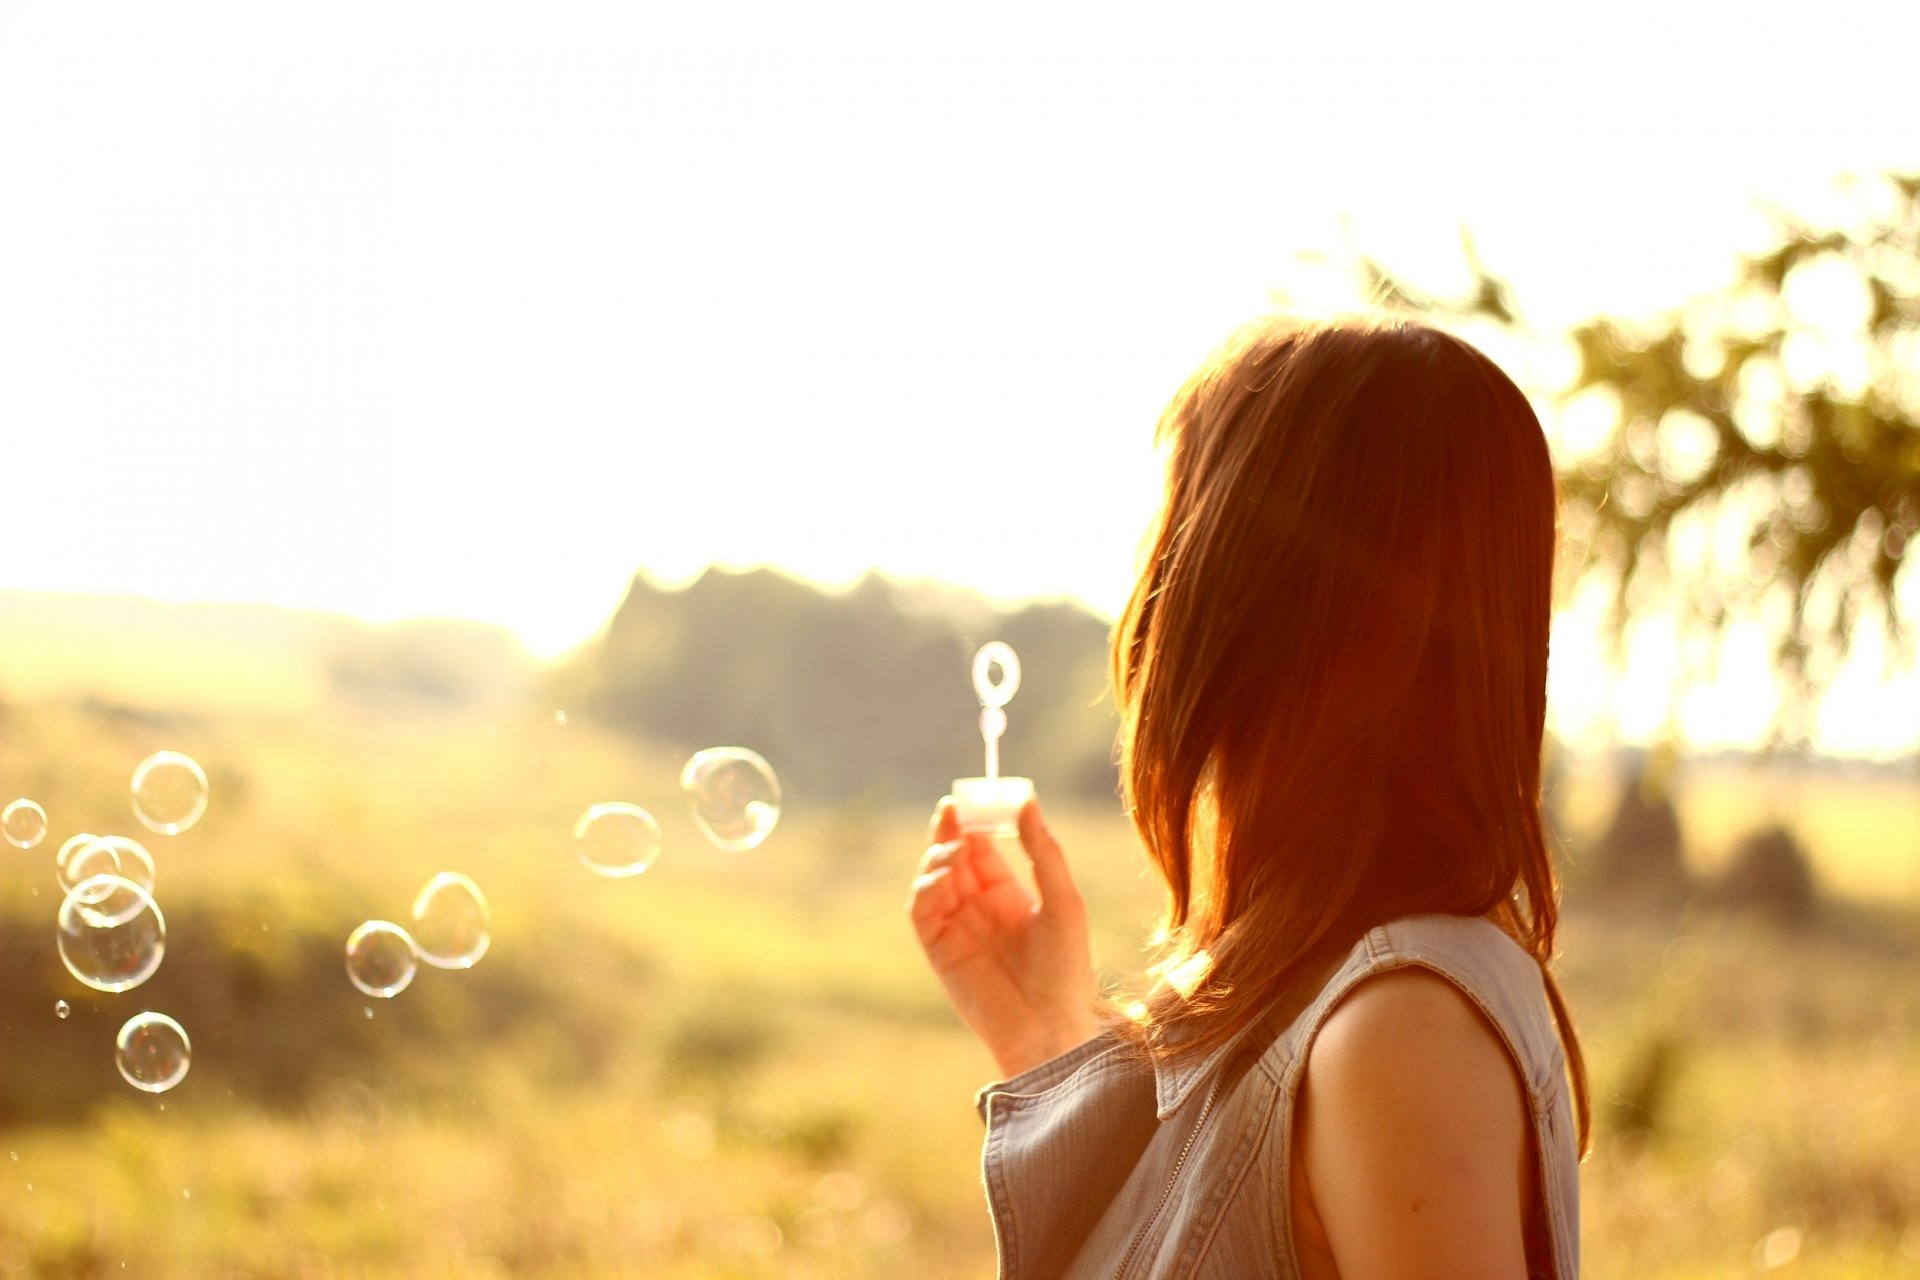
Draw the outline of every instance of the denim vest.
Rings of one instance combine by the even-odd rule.
[[[1246,1280],[1259,1276],[1298,1280],[1289,1187],[1294,1105],[1313,1038],[1338,1001],[1362,979],[1401,967],[1419,965],[1448,979],[1474,1001],[1501,1035],[1527,1086],[1553,1280],[1577,1280],[1579,1252],[1578,1155],[1564,1059],[1537,963],[1496,925],[1485,919],[1432,915],[1406,918],[1375,928],[1361,939],[1312,1002],[1283,1028],[1276,1018],[1257,1019],[1239,1038],[1198,1061],[1150,1065],[1109,1032],[1013,1079],[981,1089],[975,1102],[987,1126],[981,1165],[1003,1280],[1171,1278]]]

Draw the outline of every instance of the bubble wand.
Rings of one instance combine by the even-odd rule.
[[[1008,724],[1005,708],[1018,691],[1022,674],[1018,658],[1011,646],[994,640],[977,651],[972,666],[972,684],[982,706],[979,723],[985,754],[984,777],[955,779],[952,790],[958,816],[964,829],[1000,836],[1017,836],[1019,811],[1035,793],[1031,778],[1001,775],[999,746]]]

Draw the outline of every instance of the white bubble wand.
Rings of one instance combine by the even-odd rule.
[[[1000,776],[999,746],[1008,724],[1005,707],[1020,689],[1021,671],[1018,657],[1008,644],[993,640],[976,652],[972,667],[972,684],[982,706],[979,723],[984,746],[985,761],[983,777],[955,779],[952,792],[963,828],[998,835],[1016,835],[1019,811],[1035,793],[1031,778]]]

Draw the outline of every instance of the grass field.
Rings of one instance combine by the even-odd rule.
[[[0,790],[39,798],[54,823],[46,845],[0,859],[0,1277],[974,1277],[992,1274],[992,1247],[976,1179],[980,1127],[969,1100],[992,1073],[923,970],[900,907],[926,815],[810,806],[800,796],[760,850],[727,855],[700,844],[673,785],[680,760],[541,715],[495,722],[332,711],[295,720],[13,707],[0,722]],[[1847,794],[1838,783],[1793,799],[1825,881],[1842,891],[1812,928],[1792,932],[1691,906],[1632,911],[1570,903],[1563,971],[1587,1044],[1600,1105],[1599,1150],[1583,1171],[1587,1275],[1598,1277],[1879,1277],[1920,1272],[1920,913],[1920,794],[1910,786]],[[214,800],[199,828],[150,840],[171,935],[166,963],[145,987],[113,997],[80,986],[53,954],[53,849],[74,830],[133,832],[125,785],[135,762],[163,746],[190,752],[209,768]],[[372,1002],[347,984],[340,946],[361,919],[402,918],[417,886],[438,870],[464,870],[486,889],[494,911],[493,949],[471,973],[425,971],[397,999]],[[1110,812],[1051,815],[1087,888],[1102,960],[1116,978],[1132,973],[1156,898],[1122,823]],[[574,863],[568,833],[582,808],[610,798],[644,803],[663,820],[667,846],[653,870],[633,881],[597,880]],[[173,1014],[194,1037],[193,1071],[171,1094],[137,1094],[114,1073],[112,1039],[123,1018],[148,1007]],[[1682,794],[1706,868],[1760,803],[1727,780]]]

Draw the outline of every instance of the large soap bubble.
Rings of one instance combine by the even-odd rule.
[[[57,921],[58,954],[71,974],[87,986],[106,992],[126,991],[143,983],[160,967],[166,948],[166,922],[148,889],[118,875],[94,875],[78,883],[63,899]]]
[[[656,859],[661,849],[662,838],[659,824],[646,809],[626,802],[608,802],[591,806],[579,817],[574,829],[576,852],[581,864],[595,874],[610,878],[626,878],[644,873]]]
[[[416,976],[419,955],[418,948],[410,933],[395,923],[371,919],[356,927],[348,938],[345,951],[348,976],[358,989],[369,996],[391,998],[405,989]]]
[[[412,904],[413,935],[421,961],[442,969],[464,969],[472,967],[490,947],[490,910],[484,895],[473,880],[457,872],[441,872],[432,877],[420,890]]]
[[[160,751],[142,761],[133,772],[131,786],[133,811],[140,822],[151,830],[166,835],[178,834],[192,827],[204,813],[208,802],[208,780],[200,765],[189,756],[173,751]]]
[[[44,809],[35,801],[22,797],[9,802],[0,813],[0,832],[8,842],[19,848],[30,849],[38,845],[47,835],[48,820]]]
[[[188,1072],[191,1060],[191,1045],[187,1034],[178,1022],[164,1014],[144,1012],[129,1019],[119,1031],[116,1042],[116,1064],[123,1078],[136,1088],[153,1093],[165,1092],[178,1085]]]

